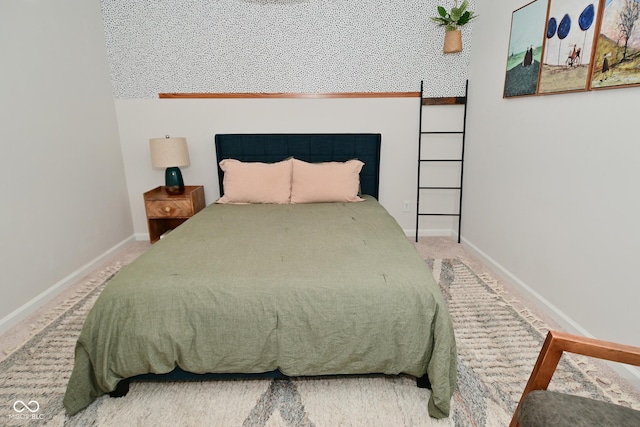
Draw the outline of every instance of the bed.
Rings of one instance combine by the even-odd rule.
[[[122,268],[110,281],[88,315],[76,345],[74,366],[63,403],[69,415],[81,411],[99,396],[109,393],[124,394],[131,379],[215,378],[219,376],[256,375],[310,376],[379,374],[415,376],[432,389],[427,405],[433,418],[447,417],[456,380],[456,347],[451,321],[443,297],[430,271],[396,221],[377,201],[381,138],[379,134],[230,134],[215,136],[221,200],[230,196],[232,170],[224,167],[224,160],[252,168],[263,163],[269,167],[295,161],[315,170],[320,166],[351,164],[360,160],[358,201],[283,203],[212,203],[154,245],[131,264]],[[297,185],[291,182],[291,202]]]

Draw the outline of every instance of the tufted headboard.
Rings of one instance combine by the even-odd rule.
[[[230,158],[248,162],[258,162],[273,163],[292,157],[309,162],[347,161],[353,159],[358,159],[365,163],[360,175],[361,193],[378,198],[381,134],[329,134],[321,133],[319,134],[216,134],[215,141],[217,162]],[[218,172],[220,192],[223,196],[223,172],[218,165]]]

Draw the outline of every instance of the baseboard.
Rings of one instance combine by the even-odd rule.
[[[149,241],[150,239],[150,234],[148,233],[137,233],[134,235],[135,241]]]
[[[492,267],[507,281],[511,284],[517,287],[538,303],[547,314],[567,332],[578,335],[595,338],[591,333],[576,322],[569,316],[558,308],[496,261],[468,240],[461,236],[461,242],[484,262]],[[636,367],[628,365],[616,363],[610,363],[609,366],[633,385],[640,390],[640,370]]]
[[[97,268],[110,257],[115,253],[134,240],[134,236],[132,235],[114,246],[88,263],[73,272],[34,298],[29,301],[0,320],[0,334],[4,333],[21,321],[25,319],[43,305],[57,296],[68,287],[77,282],[85,276]]]

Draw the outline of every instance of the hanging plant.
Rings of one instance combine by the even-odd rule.
[[[445,27],[445,40],[443,49],[444,53],[453,53],[462,51],[462,40],[460,28],[479,16],[472,11],[467,10],[468,6],[468,0],[464,0],[458,8],[457,0],[453,8],[449,12],[442,6],[438,6],[438,16],[429,18],[439,25]]]

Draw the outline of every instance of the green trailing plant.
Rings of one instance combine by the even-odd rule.
[[[464,0],[458,8],[457,5],[457,0],[454,7],[448,12],[442,5],[437,8],[439,16],[430,18],[439,25],[444,26],[446,31],[453,31],[466,24],[477,17],[473,11],[467,10],[468,4],[468,0]]]

